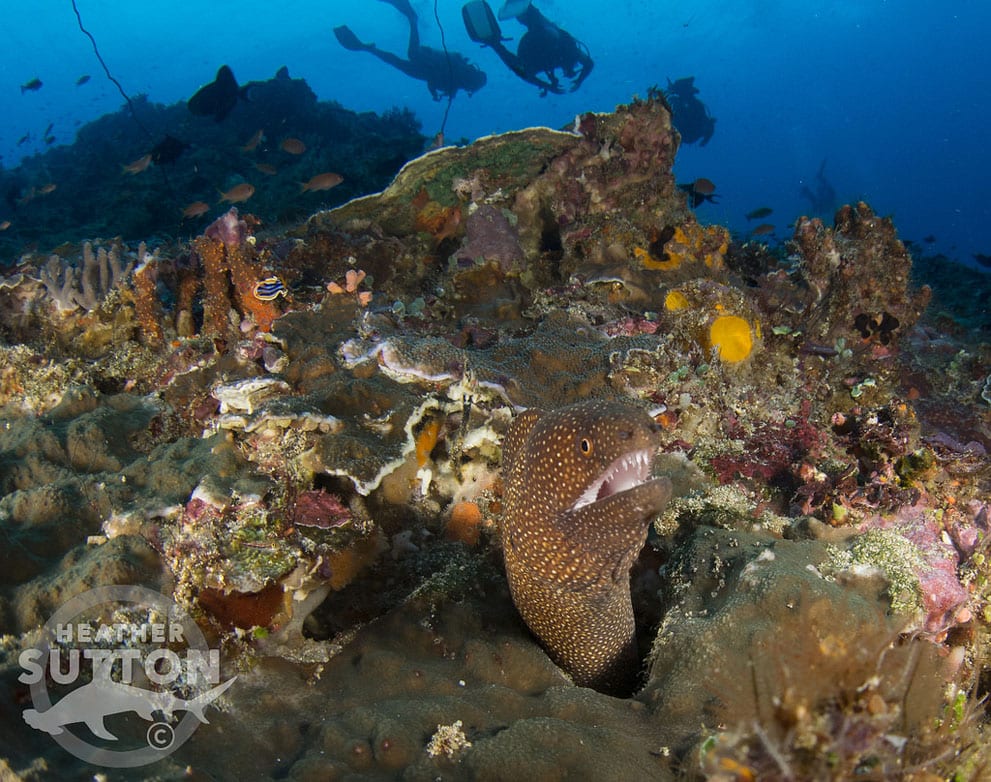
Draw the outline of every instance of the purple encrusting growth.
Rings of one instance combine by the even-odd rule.
[[[474,262],[477,258],[487,262],[497,262],[504,271],[510,271],[522,264],[524,257],[517,230],[502,211],[492,205],[482,204],[466,218],[466,240],[457,253],[458,262]]]
[[[969,594],[956,575],[961,558],[953,545],[942,537],[942,530],[922,507],[911,506],[900,509],[893,519],[871,518],[860,527],[865,531],[876,529],[891,530],[912,544],[918,550],[918,557],[914,559],[913,575],[918,579],[918,588],[924,613],[923,628],[930,633],[939,633],[958,623],[955,612],[969,600]]]

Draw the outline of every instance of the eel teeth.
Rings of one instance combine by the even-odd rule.
[[[650,476],[653,453],[653,449],[644,449],[627,453],[617,458],[589,485],[572,506],[573,511],[617,493],[631,489],[645,482]]]

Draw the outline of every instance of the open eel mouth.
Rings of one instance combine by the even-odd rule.
[[[619,493],[633,489],[651,479],[651,468],[654,450],[649,448],[629,452],[619,457],[609,464],[603,472],[589,485],[572,506],[572,511]]]

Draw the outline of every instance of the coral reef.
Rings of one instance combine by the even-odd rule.
[[[20,718],[17,651],[60,602],[97,584],[140,583],[166,591],[187,608],[240,674],[204,734],[155,766],[160,777],[488,779],[525,776],[604,779],[888,777],[922,767],[943,778],[976,778],[991,765],[985,735],[990,637],[991,409],[985,400],[991,349],[972,312],[924,311],[929,290],[914,285],[912,259],[891,225],[863,203],[840,209],[834,227],[804,217],[780,251],[733,242],[724,228],[699,223],[670,172],[679,140],[657,96],[604,114],[582,114],[568,131],[531,128],[431,152],[406,164],[386,190],[307,217],[302,206],[276,214],[274,195],[258,184],[250,209],[196,217],[195,237],[130,248],[122,241],[73,244],[26,256],[0,280],[0,631],[4,763],[24,778],[76,777],[80,768]],[[631,570],[630,592],[642,689],[617,699],[575,684],[538,645],[514,607],[503,566],[501,526],[525,493],[500,469],[504,441],[529,407],[552,411],[587,399],[634,409],[658,447],[652,474],[669,476],[674,492]],[[410,117],[366,118],[322,106],[308,119],[294,111],[302,84],[286,78],[268,96],[302,127],[273,128],[242,105],[274,139],[291,131],[332,170],[350,155],[368,178],[346,169],[333,197],[345,199],[389,178],[415,138]],[[244,161],[281,154],[210,127],[232,149],[218,191],[245,182]],[[129,208],[120,207],[125,238],[151,235]],[[349,142],[332,156],[321,123]],[[373,145],[358,135],[367,120],[383,134]],[[218,736],[253,753],[216,752]],[[83,217],[79,233],[113,235]],[[136,174],[128,187],[154,189]],[[189,184],[177,168],[172,186]]]
[[[829,553],[818,541],[789,541],[752,533],[700,527],[670,565],[669,607],[651,652],[649,681],[642,696],[690,746],[679,751],[710,775],[736,771],[736,778],[850,778],[867,773],[886,777],[952,746],[958,726],[944,720],[944,687],[956,676],[961,654],[940,655],[938,648],[922,639],[899,637],[899,625],[875,599],[877,572],[865,570],[844,579],[825,579],[819,568]],[[696,731],[699,723],[709,726],[700,738]]]
[[[88,312],[97,309],[109,293],[123,282],[133,269],[134,264],[122,262],[120,244],[114,244],[109,251],[101,247],[94,253],[91,242],[84,242],[82,260],[79,268],[64,264],[57,255],[50,255],[46,264],[39,269],[40,280],[59,312],[70,312],[79,307]],[[138,256],[143,255],[143,245]]]
[[[215,205],[218,191],[226,191],[238,183],[254,183],[250,208],[268,224],[303,219],[316,207],[345,203],[350,198],[384,187],[406,161],[423,151],[427,142],[413,113],[396,108],[381,114],[351,111],[332,101],[319,101],[303,78],[276,78],[244,84],[252,100],[242,101],[223,123],[192,115],[184,100],[167,106],[149,101],[146,96],[134,96],[129,105],[78,128],[73,144],[58,145],[23,160],[17,167],[0,170],[0,187],[5,194],[23,195],[6,215],[12,225],[0,235],[0,261],[19,258],[27,243],[38,243],[45,253],[82,236],[120,236],[127,243],[159,237],[182,237],[194,234],[216,217]],[[185,145],[174,161],[152,160],[147,127],[167,134]],[[300,184],[320,172],[338,172],[345,179],[332,190],[312,194],[300,191]],[[305,142],[305,155],[285,155],[278,142],[289,134]],[[121,165],[148,155],[148,167],[134,176],[118,176]],[[28,197],[40,183],[55,183],[58,188],[42,197]],[[260,130],[259,142],[253,149],[243,150],[245,139]]]
[[[164,311],[157,293],[157,263],[155,258],[139,249],[140,262],[133,274],[133,282],[135,317],[138,323],[143,339],[153,347],[159,346],[163,342],[164,334],[162,326]]]
[[[837,212],[834,229],[826,228],[818,218],[800,220],[795,229],[794,240],[802,257],[801,274],[810,298],[806,306],[811,315],[803,323],[809,339],[831,344],[840,338],[851,339],[858,334],[863,340],[887,345],[911,328],[929,301],[930,289],[910,290],[911,257],[898,239],[891,219],[876,217],[868,205],[861,203],[844,206]]]
[[[257,294],[257,285],[269,276],[259,265],[255,257],[253,239],[246,221],[239,218],[237,208],[231,207],[229,211],[217,219],[193,243],[193,249],[201,261],[204,270],[203,333],[210,336],[222,336],[229,328],[229,314],[231,307],[231,288],[238,314],[262,331],[267,332],[281,312],[275,301],[261,297]]]

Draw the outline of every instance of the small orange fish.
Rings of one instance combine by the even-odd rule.
[[[286,153],[294,155],[301,155],[306,152],[307,147],[304,142],[297,138],[291,137],[286,137],[280,144],[280,148]]]
[[[762,223],[754,228],[751,232],[752,236],[771,235],[775,230],[775,225],[767,223]]]
[[[773,209],[769,207],[763,206],[746,213],[745,217],[748,221],[751,220],[767,217],[773,213]]]
[[[257,148],[258,146],[265,137],[263,129],[258,129],[244,145],[240,147],[242,151],[249,152]]]
[[[183,209],[182,213],[183,219],[192,219],[201,216],[209,211],[209,204],[202,201],[196,201],[191,203]]]
[[[122,166],[124,173],[135,175],[144,171],[151,165],[152,159],[151,152],[138,159],[128,164]]]
[[[301,192],[311,192],[328,190],[343,182],[343,177],[337,173],[331,172],[326,172],[312,177],[308,182],[300,183]]]
[[[2,222],[0,222],[0,231],[4,231],[8,229],[11,225],[12,224],[10,220],[5,220]]]
[[[57,189],[57,184],[53,183],[48,183],[38,188],[38,195],[46,195],[51,193]]]
[[[229,202],[232,203],[238,203],[243,202],[251,198],[255,191],[255,187],[249,183],[242,183],[233,187],[226,192],[221,192],[221,198],[219,203]]]
[[[269,164],[263,163],[255,163],[254,168],[260,172],[269,176],[273,176],[278,173],[277,169],[273,166]]]

